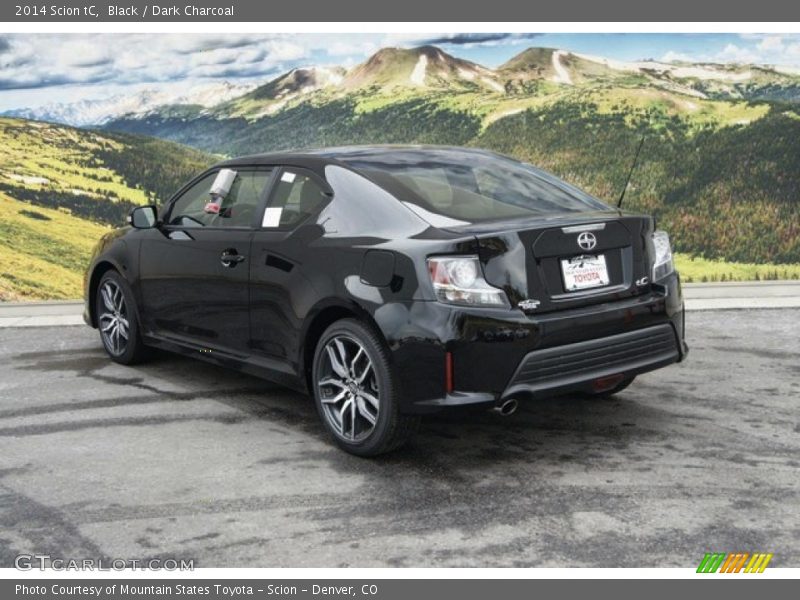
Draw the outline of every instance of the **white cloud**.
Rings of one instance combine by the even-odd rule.
[[[687,54],[670,50],[663,55],[661,59],[662,62],[690,62],[693,60],[692,57]]]
[[[282,40],[270,40],[263,45],[273,61],[285,61],[302,59],[308,57],[308,48],[298,43]]]
[[[792,61],[796,64],[800,63],[800,42],[796,42],[785,46],[784,51],[785,55],[794,60]]]
[[[663,55],[662,60],[666,62],[674,61],[691,62],[725,63],[775,65],[787,67],[800,67],[800,37],[796,34],[741,34],[738,40],[727,43],[720,48],[715,49],[711,47],[705,52],[691,55],[687,53],[674,50],[670,50]]]
[[[336,56],[371,55],[379,49],[380,45],[372,41],[362,41],[346,39],[347,40],[337,40],[325,46],[328,56]]]
[[[169,35],[123,34],[92,35],[61,34],[15,35],[5,36],[0,62],[0,89],[43,87],[73,83],[129,83],[162,82],[182,79],[224,76],[237,77],[251,77],[271,74],[284,64],[308,59],[313,48],[311,44],[296,41],[297,36],[281,35],[223,35],[191,34]]]
[[[767,52],[779,51],[783,49],[784,40],[783,36],[779,35],[768,35],[761,40],[757,46],[758,49],[762,51]]]
[[[381,47],[392,46],[410,47],[426,43],[442,44],[447,51],[460,55],[459,48],[474,48],[467,55],[480,62],[483,51],[489,64],[508,50],[498,51],[492,47],[522,44],[536,45],[535,34],[499,34],[427,33],[289,34],[0,34],[0,94],[4,105],[29,106],[31,97],[58,98],[69,88],[74,95],[79,86],[95,91],[116,87],[149,85],[166,86],[185,81],[199,81],[218,78],[263,81],[291,68],[315,64],[351,66],[364,60]],[[711,37],[707,46],[690,52],[681,46],[681,38],[675,36],[660,60],[690,62],[736,62],[780,65],[786,68],[800,68],[800,34],[749,34],[740,36],[725,36],[724,43]],[[614,42],[610,38],[608,56],[615,58]],[[487,47],[478,53],[474,47]]]
[[[741,47],[733,43],[729,43],[724,47],[722,51],[715,55],[714,60],[721,62],[748,63],[754,63],[759,62],[760,54],[752,49]]]

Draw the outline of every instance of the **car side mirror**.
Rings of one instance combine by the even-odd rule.
[[[128,215],[128,223],[133,227],[137,229],[147,229],[155,227],[157,220],[157,210],[156,206],[149,205],[151,206],[141,206],[133,208]]]

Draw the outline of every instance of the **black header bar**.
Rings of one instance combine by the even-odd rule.
[[[148,0],[122,0],[115,2],[99,0],[13,0],[0,5],[0,21],[7,22],[313,22],[636,22],[800,22],[800,3],[783,0],[726,0],[671,0],[667,3],[642,0],[573,0],[557,2],[550,0],[494,0],[490,2],[471,0],[405,0],[401,2],[381,2],[374,0],[349,0],[289,2],[278,0],[186,0],[153,2]]]

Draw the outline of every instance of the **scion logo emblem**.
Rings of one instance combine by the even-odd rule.
[[[519,308],[524,311],[531,310],[535,310],[540,305],[540,301],[533,299],[526,299],[519,302],[518,305]]]
[[[592,250],[596,246],[597,242],[595,235],[592,232],[584,231],[577,236],[577,242],[580,248],[584,250]]]

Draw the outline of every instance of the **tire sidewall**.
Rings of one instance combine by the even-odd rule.
[[[96,291],[95,306],[98,307],[96,317],[99,327],[99,317],[103,301],[101,294],[101,290],[105,282],[112,281],[119,287],[123,294],[127,309],[128,329],[129,335],[125,350],[122,354],[117,355],[110,351],[101,333],[101,341],[109,357],[116,362],[127,364],[134,362],[137,357],[141,343],[139,336],[138,314],[132,291],[126,280],[115,271],[108,271],[101,278]]]
[[[312,375],[313,395],[318,413],[326,429],[340,447],[356,455],[369,456],[380,453],[385,441],[389,436],[397,418],[397,404],[395,390],[395,379],[389,363],[386,351],[378,335],[373,331],[354,319],[345,319],[330,326],[323,334],[316,346],[313,362]],[[333,338],[340,335],[347,335],[362,344],[375,369],[378,385],[380,406],[377,422],[372,432],[365,439],[354,442],[343,439],[333,430],[324,411],[317,386],[325,346]]]

